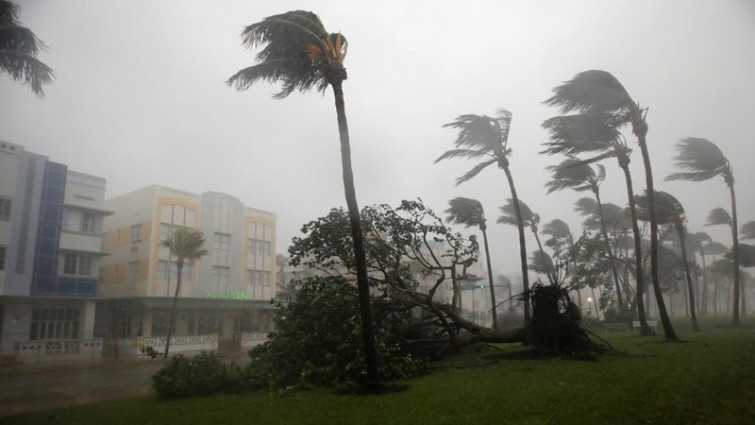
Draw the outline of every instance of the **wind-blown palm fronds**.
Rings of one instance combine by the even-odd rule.
[[[454,144],[456,148],[445,152],[434,163],[447,159],[455,158],[484,159],[455,181],[458,185],[473,178],[490,165],[497,164],[505,173],[512,199],[516,200],[515,204],[520,250],[520,259],[523,283],[524,297],[524,316],[525,324],[529,324],[530,318],[529,283],[524,225],[519,208],[518,197],[509,165],[509,158],[511,151],[508,145],[508,140],[512,117],[510,111],[500,108],[495,118],[484,115],[467,114],[458,116],[454,121],[443,126],[458,129],[458,134]]]
[[[729,162],[717,145],[704,138],[690,137],[681,140],[676,146],[678,155],[674,158],[676,168],[682,170],[668,176],[667,180],[705,181],[718,175],[722,177],[730,192],[731,206],[730,224],[732,233],[734,258],[733,260],[734,276],[733,317],[732,322],[734,326],[739,326],[739,309],[741,286],[739,269],[737,212],[733,170]],[[713,219],[713,224],[721,223],[724,218],[719,212]]]
[[[706,219],[705,226],[718,225],[723,225],[732,226],[732,217],[727,211],[720,207],[716,207],[710,211]]]
[[[483,205],[478,200],[464,197],[457,197],[449,201],[449,207],[445,212],[449,214],[448,219],[451,223],[464,225],[465,227],[478,226],[483,235],[484,247],[485,251],[492,310],[493,329],[497,329],[498,325],[497,320],[497,306],[493,279],[490,253],[486,229],[487,229]]]
[[[742,239],[755,239],[755,221],[749,221],[742,226],[740,230],[741,238]]]
[[[17,20],[18,7],[10,1],[0,0],[0,71],[7,73],[14,81],[20,81],[29,86],[34,93],[40,97],[44,96],[43,85],[51,83],[54,77],[54,73],[52,69],[37,58],[38,53],[46,49],[45,44],[29,29],[21,25]]]

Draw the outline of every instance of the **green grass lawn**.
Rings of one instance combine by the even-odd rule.
[[[642,337],[623,333],[601,334],[621,352],[602,356],[597,362],[583,362],[560,359],[537,360],[501,359],[502,353],[490,349],[443,360],[432,374],[405,382],[410,387],[404,392],[369,396],[337,395],[325,390],[282,394],[260,393],[232,396],[219,396],[166,402],[150,397],[101,403],[58,410],[26,414],[0,419],[1,424],[105,424],[109,425],[188,424],[445,424],[748,424],[755,423],[755,322],[747,321],[741,329],[723,327],[724,322],[702,321],[703,333],[693,333],[688,323],[679,321],[676,330],[685,343],[664,343],[662,336]],[[505,354],[522,350],[516,344],[502,347]]]

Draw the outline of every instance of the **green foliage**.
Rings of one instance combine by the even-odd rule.
[[[276,332],[271,333],[269,342],[249,352],[252,362],[250,368],[272,388],[320,386],[350,386],[363,382],[366,377],[362,353],[360,317],[358,313],[357,291],[355,287],[343,278],[335,277],[311,277],[292,285],[289,303],[280,306],[276,319]],[[425,361],[411,354],[406,339],[422,335],[422,327],[413,317],[410,310],[402,307],[400,300],[384,297],[373,300],[374,321],[376,330],[376,343],[379,355],[379,372],[381,381],[414,376],[425,372]]]
[[[222,362],[211,352],[203,352],[193,358],[177,355],[172,357],[169,363],[159,370],[152,378],[152,385],[160,399],[172,399],[201,396],[222,393],[235,393],[259,387],[261,383],[249,374],[250,370],[242,368],[236,364],[232,363],[227,364]]]

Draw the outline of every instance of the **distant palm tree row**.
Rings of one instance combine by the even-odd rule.
[[[689,262],[698,250],[704,258],[703,235],[687,233],[685,210],[678,200],[668,193],[655,191],[652,170],[647,145],[647,109],[631,98],[619,81],[607,71],[592,70],[583,72],[553,90],[553,96],[544,103],[558,108],[562,115],[545,120],[543,127],[550,134],[542,154],[567,156],[558,165],[547,167],[553,177],[546,185],[548,193],[560,190],[591,191],[595,198],[581,198],[576,207],[586,217],[586,231],[596,227],[601,237],[601,249],[596,249],[596,241],[580,240],[583,246],[577,247],[565,223],[557,219],[546,226],[551,237],[547,243],[567,266],[580,258],[600,261],[605,257],[619,310],[635,310],[645,336],[654,333],[648,325],[644,296],[645,278],[651,282],[666,340],[678,341],[664,301],[662,283],[666,284],[670,270],[659,271],[659,243],[667,234],[659,235],[659,225],[668,225],[676,231],[681,256],[693,329],[698,330],[692,270]],[[524,227],[529,224],[539,248],[532,256],[532,269],[545,274],[551,283],[558,283],[559,278],[552,260],[544,250],[538,234],[539,215],[534,213],[518,198],[509,166],[510,149],[508,139],[512,114],[501,108],[495,118],[484,115],[461,115],[445,126],[459,129],[454,148],[442,154],[435,162],[452,158],[483,159],[468,172],[457,179],[457,185],[473,178],[490,165],[497,164],[506,174],[511,197],[503,208],[498,222],[518,226],[523,287],[524,321],[529,324],[528,267]],[[732,325],[738,325],[741,286],[739,269],[742,261],[738,234],[733,172],[729,162],[714,143],[702,138],[685,138],[676,145],[675,167],[679,170],[666,179],[700,181],[721,175],[728,187],[731,197],[731,216],[724,210],[715,210],[708,224],[730,224],[733,246],[731,253],[733,276]],[[627,189],[628,211],[612,204],[603,204],[600,195],[600,184],[605,180],[606,168],[599,162],[615,157],[624,175]],[[643,196],[636,196],[629,167],[631,150],[622,131],[629,127],[640,148],[645,170],[646,191]],[[625,243],[628,229],[615,226],[627,216],[632,226],[634,267],[632,272],[635,282],[634,289],[628,285],[628,274],[622,279],[619,270],[631,271],[616,258],[615,249],[631,250]],[[639,221],[647,221],[649,228],[649,247],[645,246]],[[755,238],[755,226],[750,221],[741,230],[749,238]],[[609,216],[613,217],[613,237],[607,224]],[[671,253],[663,246],[663,255],[666,259]],[[572,270],[583,270],[585,276],[590,274],[573,264]],[[491,290],[492,305],[496,306],[495,295]],[[646,262],[648,253],[650,260],[650,274]],[[633,300],[626,298],[634,291]]]

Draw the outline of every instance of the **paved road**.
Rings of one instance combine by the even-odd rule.
[[[151,377],[165,362],[161,359],[153,360],[103,360],[91,363],[50,366],[30,365],[0,367],[0,417],[26,412],[77,405],[106,400],[142,396],[152,394]]]

